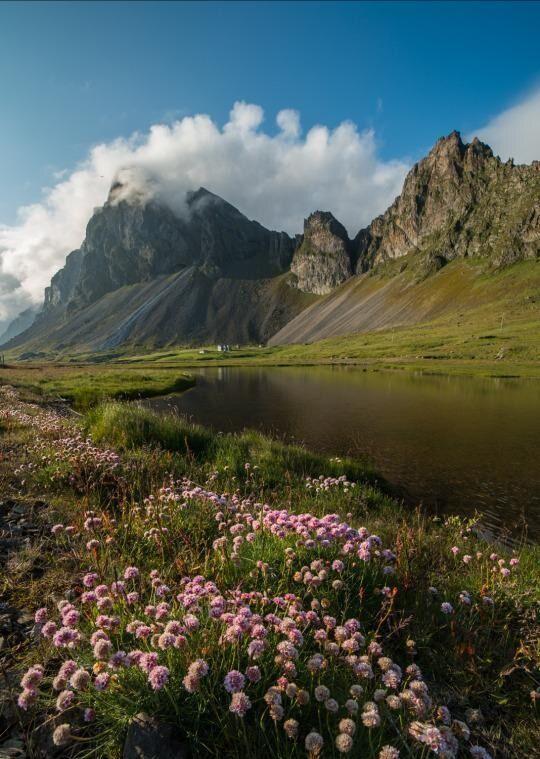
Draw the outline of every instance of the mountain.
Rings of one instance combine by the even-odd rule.
[[[181,214],[139,195],[128,195],[131,188],[115,183],[106,202],[90,219],[81,248],[69,254],[64,267],[53,277],[46,291],[43,309],[30,328],[8,343],[18,354],[40,351],[63,353],[105,350],[121,346],[159,347],[176,344],[305,342],[331,336],[429,320],[455,309],[474,308],[477,278],[515,263],[540,258],[540,161],[523,167],[499,160],[488,146],[475,139],[467,145],[456,131],[438,141],[430,153],[410,170],[401,193],[387,211],[352,238],[332,213],[317,210],[305,220],[303,234],[293,239],[285,233],[268,230],[204,188],[188,194]],[[481,297],[496,298],[499,291],[486,289]]]
[[[0,347],[7,343],[30,327],[37,315],[41,311],[41,306],[33,306],[19,313],[9,324],[2,334],[0,334]]]
[[[174,214],[168,207],[136,196],[129,200],[123,199],[125,188],[115,183],[104,206],[95,211],[87,226],[85,238],[80,248],[67,255],[65,266],[54,276],[45,292],[43,311],[31,329],[11,342],[10,347],[24,346],[24,352],[41,352],[44,347],[60,351],[100,351],[128,343],[161,346],[172,343],[227,342],[240,343],[265,341],[312,301],[309,296],[287,285],[295,241],[283,232],[269,231],[257,222],[250,220],[227,202],[203,188],[188,194],[181,215]]]
[[[458,132],[454,132],[439,140],[426,158],[417,163],[408,174],[401,194],[384,214],[376,218],[368,228],[360,231],[354,242],[357,258],[357,272],[361,273],[384,261],[420,251],[437,267],[457,257],[478,256],[488,259],[494,267],[540,256],[540,160],[530,165],[515,166],[511,160],[505,163],[493,155],[492,149],[475,138],[470,144],[464,144]]]
[[[495,276],[490,284],[485,282],[486,271],[493,273],[513,263],[540,259],[540,161],[516,167],[512,161],[502,162],[488,146],[475,139],[470,144],[464,144],[457,131],[438,141],[427,157],[415,165],[406,177],[402,192],[386,212],[359,232],[352,244],[356,275],[302,312],[271,338],[270,345],[315,341],[339,335],[421,323],[485,306],[486,300],[494,303],[509,299],[522,304],[522,311],[530,312],[531,302],[522,298],[523,282],[515,277],[515,291],[499,287]]]

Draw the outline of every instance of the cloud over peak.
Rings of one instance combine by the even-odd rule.
[[[353,234],[389,205],[400,191],[408,166],[402,161],[383,161],[378,157],[375,136],[372,130],[362,132],[351,122],[344,122],[332,129],[322,125],[313,126],[303,137],[299,112],[290,108],[281,110],[276,117],[277,131],[263,129],[264,111],[259,105],[236,101],[225,126],[220,127],[208,115],[199,114],[182,118],[169,125],[155,124],[144,134],[139,133],[93,147],[85,160],[70,173],[61,171],[54,186],[44,190],[42,201],[19,209],[17,224],[0,226],[0,325],[30,304],[41,301],[44,289],[51,277],[63,264],[66,254],[81,245],[87,223],[95,207],[103,205],[112,182],[119,179],[126,183],[126,190],[148,193],[181,214],[187,191],[203,186],[226,199],[248,216],[273,229],[284,230],[292,234],[302,231],[303,218],[316,209],[332,211]]]

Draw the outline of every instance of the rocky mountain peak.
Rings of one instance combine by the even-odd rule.
[[[351,246],[346,229],[335,218],[330,212],[316,211],[304,220],[304,233],[300,243],[295,252],[291,266],[291,270],[296,276],[296,285],[301,291],[317,294],[325,294],[329,292],[352,275]]]
[[[323,252],[336,252],[348,250],[349,240],[347,232],[344,226],[329,212],[321,211],[317,210],[304,220],[304,242],[308,243],[314,251]]]
[[[186,207],[176,214],[167,206],[141,192],[136,194],[137,183],[117,181],[112,185],[106,204],[94,212],[87,226],[85,239],[79,249],[68,256],[65,267],[55,275],[45,297],[47,309],[66,306],[72,311],[95,301],[107,293],[124,286],[147,281],[194,266],[212,278],[227,277],[248,279],[271,277],[284,272],[289,268],[294,248],[294,241],[286,233],[267,230],[257,222],[251,221],[232,205],[202,187],[186,195]]]
[[[512,162],[504,163],[494,156],[491,148],[476,138],[470,143],[464,143],[459,132],[455,131],[438,140],[428,155],[414,166],[407,176],[401,194],[384,214],[376,218],[368,228],[360,231],[355,241],[358,271],[364,271],[385,260],[396,258],[421,250],[429,258],[444,261],[463,256],[484,256],[496,265],[538,255],[540,231],[531,227],[537,217],[540,193],[538,174],[532,166],[514,166]]]

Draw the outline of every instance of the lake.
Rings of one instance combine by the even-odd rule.
[[[432,376],[403,373],[366,372],[356,367],[227,367],[196,370],[197,386],[181,395],[147,401],[155,409],[173,409],[217,430],[236,431],[247,427],[270,433],[287,441],[301,442],[311,449],[339,456],[348,455],[366,460],[411,504],[421,503],[436,513],[472,516],[475,511],[482,512],[481,529],[487,536],[513,541],[526,535],[531,541],[540,539],[540,383],[525,380]]]

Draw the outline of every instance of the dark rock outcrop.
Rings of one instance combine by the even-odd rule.
[[[340,222],[329,212],[316,211],[304,220],[304,233],[300,244],[294,254],[290,269],[296,277],[296,286],[304,292],[321,295],[328,293],[351,276],[353,272],[351,260],[351,246],[346,230]]]
[[[269,231],[255,221],[251,221],[226,201],[202,188],[188,195],[182,215],[176,215],[168,207],[139,199],[116,201],[114,186],[107,203],[95,212],[89,222],[81,249],[70,254],[62,271],[55,275],[46,295],[46,306],[69,305],[70,311],[86,306],[105,294],[123,286],[144,282],[194,265],[212,277],[240,277],[244,279],[268,278],[282,273],[288,269],[294,248],[293,240],[283,232]]]
[[[135,715],[129,726],[123,750],[123,759],[186,759],[190,756],[186,743],[179,736],[177,728],[173,725],[158,722],[156,719],[144,713]]]
[[[426,158],[417,163],[408,174],[401,194],[384,214],[376,218],[368,228],[360,231],[354,241],[358,261],[357,272],[365,271],[382,262],[420,251],[433,261],[447,261],[458,257],[477,256],[485,257],[496,267],[516,261],[540,256],[540,162],[516,167],[511,160],[505,163],[494,155],[491,149],[476,138],[468,145],[463,142],[458,132],[453,132],[448,136],[440,139]]]

